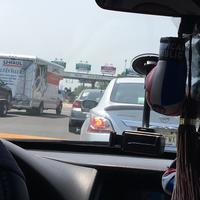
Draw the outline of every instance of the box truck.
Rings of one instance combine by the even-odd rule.
[[[50,62],[46,61],[35,56],[26,56],[14,55],[0,54],[0,79],[4,81],[8,87],[10,87],[12,91],[12,103],[11,101],[12,108],[19,109],[24,109],[28,112],[33,113],[40,115],[46,109],[52,109],[56,110],[56,114],[61,114],[63,100],[62,96],[59,92],[59,82],[63,77],[64,67],[60,65]]]

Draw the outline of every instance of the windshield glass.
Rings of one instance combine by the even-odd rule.
[[[6,83],[0,89],[0,99],[6,99],[6,106],[4,101],[0,101],[0,137],[16,139],[30,139],[90,141],[99,141],[108,142],[109,137],[103,138],[102,135],[109,135],[109,131],[115,131],[119,134],[126,130],[133,130],[142,125],[143,108],[144,100],[144,85],[137,81],[140,76],[132,70],[131,63],[132,59],[140,54],[149,53],[159,53],[160,37],[177,36],[177,30],[179,19],[173,19],[169,17],[146,15],[104,10],[99,7],[94,0],[78,0],[42,1],[36,0],[32,1],[20,0],[16,1],[8,0],[1,3],[0,23],[1,27],[0,40],[0,79]],[[177,127],[171,117],[158,114],[152,119],[154,126],[164,128],[168,131],[168,127]],[[88,101],[84,109],[81,101],[85,99],[99,101],[99,103]],[[126,77],[133,78],[134,82],[122,80]],[[88,137],[89,130],[93,130],[92,138]],[[135,107],[128,104],[139,104]],[[98,118],[89,119],[92,115]],[[122,79],[121,83],[117,81],[118,78]],[[92,89],[99,90],[91,92]]]
[[[111,95],[111,101],[119,103],[137,104],[144,104],[144,84],[142,83],[120,83],[116,84],[115,88],[113,88],[113,91]]]

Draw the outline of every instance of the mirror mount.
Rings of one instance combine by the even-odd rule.
[[[132,61],[132,66],[133,70],[134,70],[141,75],[144,75],[146,77],[151,70],[155,67],[158,61],[158,55],[156,54],[143,54],[136,56]],[[143,116],[142,127],[145,128],[149,128],[150,118],[150,108],[147,102],[146,97],[146,90],[145,92],[145,99],[144,103]]]
[[[140,75],[144,75],[146,76],[155,66],[158,61],[158,54],[148,53],[146,54],[141,54],[137,56],[132,59],[132,66],[133,70],[140,74]]]

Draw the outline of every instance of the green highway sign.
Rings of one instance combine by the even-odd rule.
[[[77,63],[76,66],[76,70],[80,72],[87,72],[91,71],[91,65],[86,63]]]

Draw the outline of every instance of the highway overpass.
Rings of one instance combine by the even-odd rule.
[[[107,82],[111,81],[113,78],[117,78],[114,76],[103,75],[93,74],[82,73],[76,72],[64,72],[63,78],[70,79],[76,79],[81,81],[79,82],[91,83],[92,85],[92,87],[94,87],[96,82]]]
[[[64,72],[64,76],[62,77],[69,79],[74,79],[81,80],[79,79],[86,80],[101,81],[110,81],[114,78],[116,77],[114,76],[103,75],[93,74],[80,73],[74,72]]]

